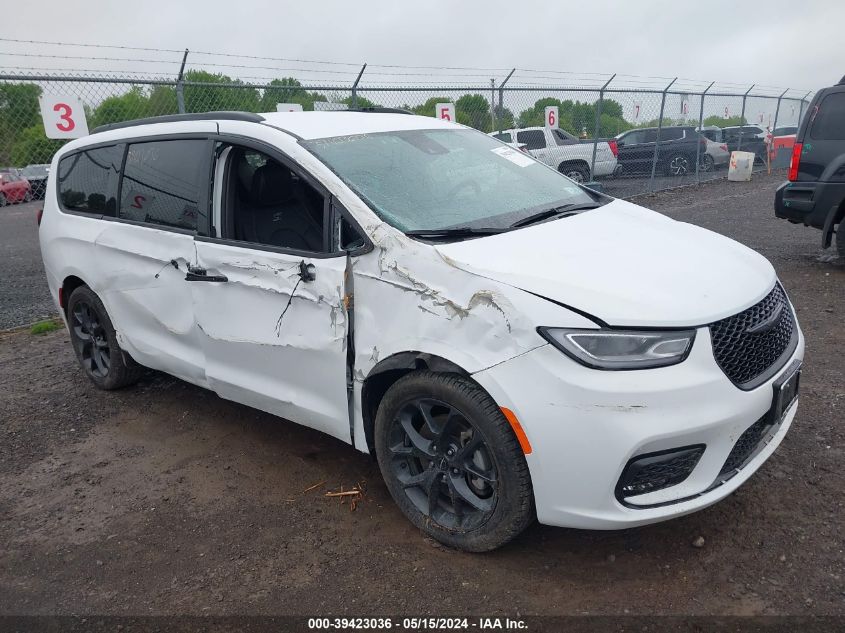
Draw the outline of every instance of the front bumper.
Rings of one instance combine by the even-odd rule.
[[[742,434],[771,409],[773,397],[772,385],[796,359],[803,359],[804,339],[799,330],[799,342],[792,356],[780,371],[756,389],[744,392],[733,385],[715,363],[708,327],[699,328],[690,356],[677,366],[637,371],[598,371],[576,364],[550,344],[473,375],[495,400],[515,412],[534,450],[526,458],[531,472],[538,518],[543,524],[588,529],[618,529],[651,523],[692,512],[711,505],[735,491],[773,453],[789,429],[798,405],[794,403],[768,441],[731,479],[714,486],[730,452]],[[628,498],[623,505],[614,492],[625,465],[635,456],[699,444],[707,446],[687,479],[668,488]]]

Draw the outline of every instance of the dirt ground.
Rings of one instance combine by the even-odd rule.
[[[742,489],[713,508],[663,524],[617,532],[594,532],[534,526],[502,550],[481,556],[444,549],[412,528],[392,503],[373,460],[322,434],[221,399],[212,394],[162,374],[150,373],[138,386],[110,394],[95,390],[77,366],[64,330],[37,337],[24,330],[0,335],[0,615],[5,614],[414,614],[845,614],[845,327],[845,266],[819,251],[819,232],[774,219],[771,204],[778,177],[757,178],[751,184],[720,182],[639,200],[641,204],[732,236],[771,258],[796,307],[808,343],[801,402],[793,428],[778,451]],[[367,488],[355,511],[323,493],[360,484]],[[691,545],[702,536],[704,547]]]

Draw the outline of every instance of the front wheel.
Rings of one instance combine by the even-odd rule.
[[[701,171],[708,172],[714,169],[715,162],[713,157],[709,154],[704,154],[702,158],[701,165],[700,164]]]
[[[425,533],[444,544],[462,550],[476,552],[492,550],[511,540],[524,530],[533,519],[533,496],[527,464],[520,445],[503,413],[489,395],[473,380],[459,375],[419,371],[404,376],[388,390],[379,408],[375,424],[376,453],[383,478],[394,500],[408,519]]]
[[[73,291],[68,301],[67,316],[71,341],[78,360],[89,379],[99,388],[105,390],[113,390],[135,383],[141,376],[144,370],[121,350],[118,344],[115,330],[100,298],[88,287],[82,286]]]

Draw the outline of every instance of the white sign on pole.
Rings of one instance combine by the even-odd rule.
[[[550,128],[559,128],[558,121],[559,115],[558,106],[546,106],[544,114],[545,127]]]
[[[726,119],[730,118],[729,106],[725,106],[724,111],[724,118]]]
[[[641,102],[637,101],[634,104],[633,117],[634,121],[638,121],[640,117],[641,111]]]
[[[87,136],[89,132],[82,102],[77,96],[46,94],[39,97],[41,113],[45,131],[47,137],[53,139],[69,139]]]
[[[437,103],[435,106],[435,117],[439,119],[446,120],[452,122],[456,122],[456,115],[454,103]]]
[[[293,103],[276,103],[276,112],[302,112],[303,108],[301,104]]]
[[[681,114],[685,116],[689,115],[689,102],[687,98],[684,98],[681,103]]]

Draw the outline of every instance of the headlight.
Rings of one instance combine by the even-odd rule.
[[[687,357],[695,337],[695,331],[648,331],[592,330],[552,328],[541,328],[537,331],[552,344],[578,362],[592,368],[608,370],[627,370],[660,367],[680,363]]]

